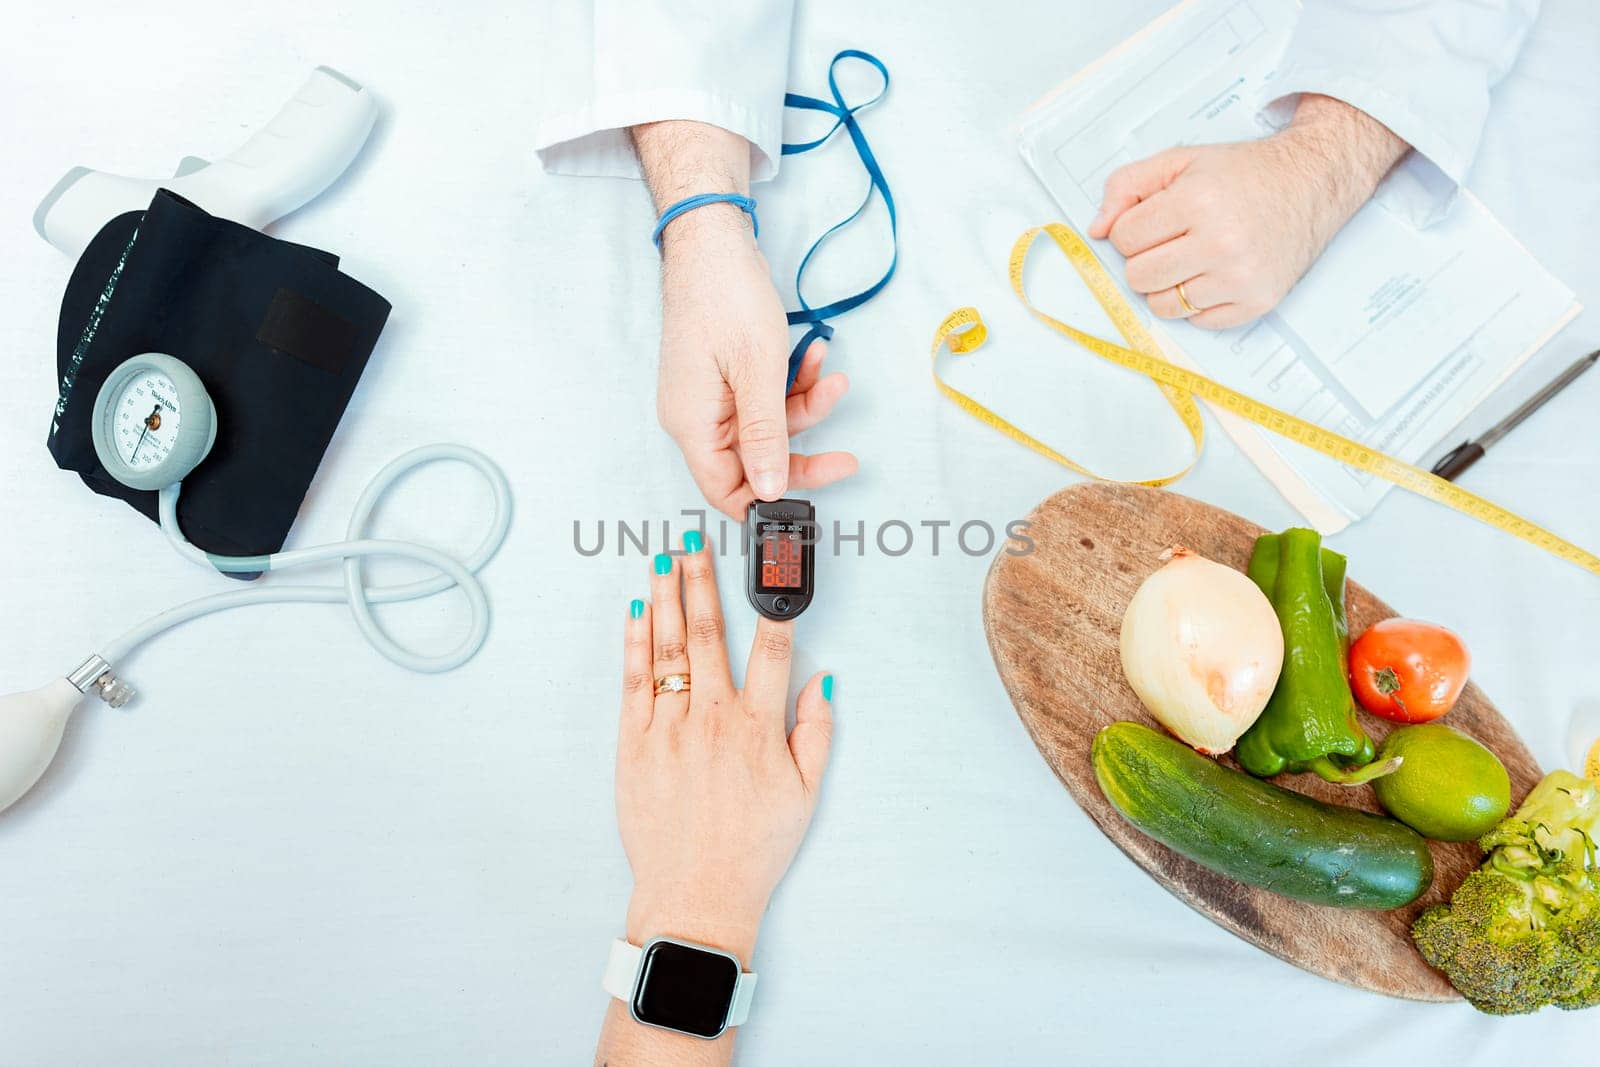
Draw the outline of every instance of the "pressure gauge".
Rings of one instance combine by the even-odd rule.
[[[811,603],[814,581],[814,548],[817,538],[813,506],[808,501],[785,499],[772,502],[756,501],[749,508],[746,521],[747,547],[747,596],[755,610],[766,617],[780,621],[797,617]]]
[[[93,447],[100,462],[111,476],[130,489],[159,490],[181,481],[206,457],[216,437],[216,419],[212,402],[201,381],[187,365],[166,354],[146,353],[125,361],[112,372],[96,398],[92,424]]]

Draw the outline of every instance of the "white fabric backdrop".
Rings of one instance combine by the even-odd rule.
[[[371,654],[338,608],[276,607],[209,619],[152,645],[127,666],[143,697],[124,711],[87,707],[46,781],[0,821],[0,1027],[8,1062],[35,1064],[586,1062],[604,1003],[596,983],[629,886],[610,801],[619,627],[627,600],[646,589],[645,560],[574,552],[573,521],[670,519],[699,499],[653,415],[656,279],[646,198],[633,183],[545,178],[529,150],[549,5],[213,4],[191,1],[144,11],[105,2],[13,7],[0,38],[0,130],[8,160],[0,180],[0,379],[11,428],[0,462],[6,497],[0,690],[35,686],[144,613],[218,584],[168,551],[155,529],[53,467],[42,444],[54,386],[55,309],[69,265],[28,228],[36,200],[76,162],[137,174],[168,173],[181,155],[225,153],[277,108],[313,64],[331,63],[376,89],[386,111],[349,179],[273,232],[341,252],[347,270],[395,301],[396,312],[302,512],[292,544],[338,537],[362,484],[382,463],[415,443],[460,439],[498,457],[519,494],[512,539],[486,572],[497,623],[479,659],[450,677],[409,676]],[[985,561],[949,551],[824,560],[819,600],[800,625],[801,666],[838,676],[835,759],[811,835],[775,902],[757,953],[762,992],[740,1048],[748,1064],[1142,1062],[1165,1053],[1241,1063],[1288,1048],[1305,1064],[1420,1057],[1463,1064],[1591,1051],[1597,1015],[1491,1020],[1460,1007],[1415,1006],[1340,987],[1273,960],[1193,914],[1131,866],[1083,817],[1030,746],[993,671],[978,612]],[[877,52],[896,80],[867,128],[902,205],[902,271],[883,297],[842,320],[834,360],[855,382],[840,412],[805,445],[858,449],[863,473],[817,497],[825,517],[864,522],[1017,518],[1068,478],[948,405],[928,383],[925,344],[948,308],[977,301],[1013,342],[996,350],[991,396],[1005,399],[1004,358],[1082,359],[1015,315],[1002,270],[1011,238],[1055,212],[1017,158],[1006,126],[1030,101],[1159,13],[1165,0],[1119,4],[916,5],[802,2],[790,85],[819,95],[827,59],[842,46]],[[1336,541],[1358,577],[1406,612],[1458,626],[1473,645],[1476,675],[1548,766],[1558,764],[1572,711],[1599,705],[1600,582],[1502,535],[1400,494]],[[1582,0],[1551,0],[1495,111],[1471,185],[1587,305],[1599,308],[1600,14]],[[1600,543],[1598,373],[1496,448],[1467,484],[1593,547]],[[796,162],[763,196],[763,243],[780,277],[861,187],[844,144]],[[487,498],[468,473],[440,469],[415,479],[380,516],[380,530],[467,548]],[[1278,527],[1295,516],[1217,432],[1183,491]],[[1474,421],[1481,428],[1598,339],[1592,310],[1540,354]],[[385,613],[407,638],[452,641],[464,611],[448,601]],[[823,284],[875,277],[870,251],[823,266]],[[1147,470],[1134,439],[1080,447]],[[747,647],[752,617],[733,600],[731,640]],[[1076,397],[1063,390],[1059,440],[1072,443]],[[736,591],[736,559],[718,570]]]

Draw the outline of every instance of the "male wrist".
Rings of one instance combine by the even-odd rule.
[[[684,252],[719,251],[746,249],[752,244],[754,233],[750,216],[736,204],[729,202],[717,202],[701,205],[674,218],[660,231],[661,254],[669,259]]]
[[[703,193],[749,194],[749,144],[743,137],[712,125],[689,121],[667,121],[632,127],[630,133],[658,213],[685,197]]]
[[[630,134],[647,181],[657,217],[685,199],[707,194],[749,195],[749,144],[743,137],[714,125],[684,120],[671,120],[631,127]],[[733,241],[749,242],[752,231],[749,217],[733,203],[710,203],[686,212],[671,220],[661,233],[662,255],[670,255],[674,249],[724,246]]]
[[[1373,116],[1339,99],[1308,93],[1301,98],[1290,126],[1279,135],[1297,150],[1303,161],[1316,169],[1327,194],[1335,204],[1352,213],[1371,196],[1382,179],[1410,146]]]

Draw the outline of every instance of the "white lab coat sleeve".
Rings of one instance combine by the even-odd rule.
[[[751,179],[758,182],[776,176],[781,155],[783,107],[794,0],[595,0],[569,12],[541,51],[550,59],[545,74],[545,98],[549,103],[539,123],[534,147],[548,172],[578,175],[640,177],[639,168],[626,131],[633,125],[662,120],[692,120],[715,125],[744,137],[751,144]]]
[[[1305,0],[1296,30],[1271,80],[1269,113],[1286,122],[1300,93],[1316,93],[1340,99],[1381,121],[1414,149],[1379,193],[1423,225],[1442,217],[1462,184],[1476,154],[1489,107],[1491,88],[1509,71],[1538,12],[1539,0]]]

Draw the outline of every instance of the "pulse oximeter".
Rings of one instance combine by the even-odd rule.
[[[762,616],[780,621],[796,618],[810,605],[814,587],[814,551],[817,538],[814,509],[811,503],[803,500],[783,499],[775,502],[755,501],[749,506],[745,525],[746,547],[746,589],[749,602]]]

